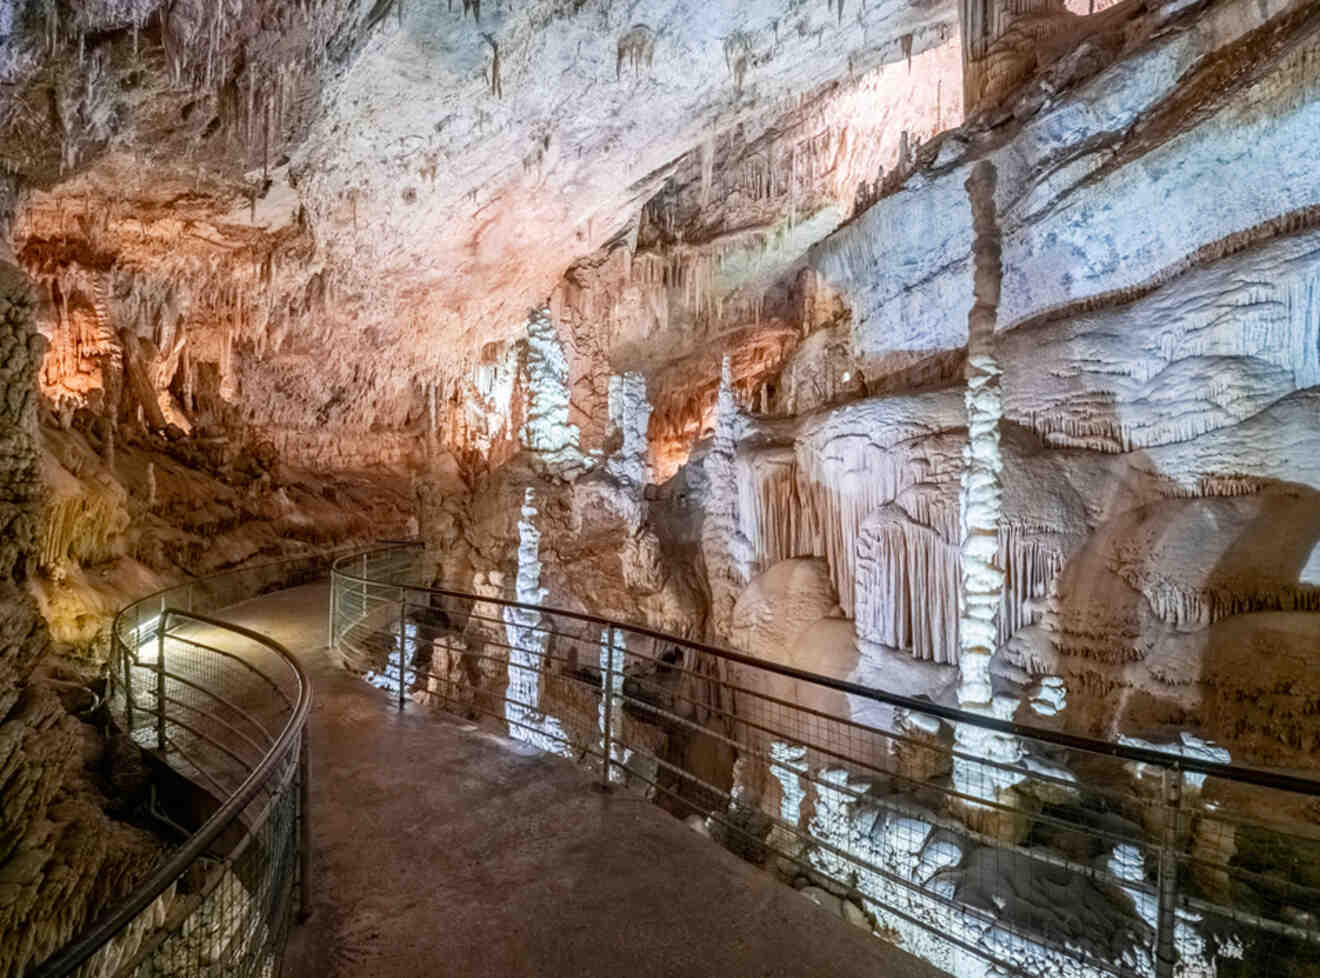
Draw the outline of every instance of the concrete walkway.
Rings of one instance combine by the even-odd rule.
[[[659,976],[935,978],[943,973],[832,916],[636,796],[593,792],[588,776],[570,763],[413,705],[400,715],[391,697],[333,666],[324,649],[328,588],[316,584],[258,598],[230,608],[223,616],[269,635],[297,654],[313,680],[314,702],[311,720],[311,917],[292,936],[284,974],[293,978],[408,978],[412,976],[543,976],[547,978]]]

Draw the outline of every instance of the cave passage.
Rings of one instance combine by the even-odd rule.
[[[274,637],[299,658],[312,679],[314,697],[311,718],[311,879],[308,921],[293,931],[284,963],[287,975],[402,975],[501,976],[737,975],[935,978],[943,972],[823,911],[636,795],[592,792],[590,775],[568,762],[415,704],[397,713],[393,698],[333,664],[324,646],[328,586],[317,584],[276,592],[235,605],[221,617]]]

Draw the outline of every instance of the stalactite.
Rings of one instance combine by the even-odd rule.
[[[619,39],[617,45],[616,80],[620,79],[625,61],[636,75],[644,65],[648,70],[652,65],[654,53],[655,35],[653,30],[646,24],[636,24]]]
[[[862,523],[871,512],[896,498],[900,491],[916,482],[921,474],[895,453],[864,449],[857,475],[840,485],[833,480],[836,466],[828,464],[807,446],[798,445],[797,459],[802,485],[798,492],[810,501],[816,518],[810,523],[815,535],[811,552],[824,557],[831,568],[844,612],[852,615],[856,591],[854,559]]]
[[[1062,569],[1066,560],[1066,554],[1032,539],[1019,528],[1005,523],[1001,520],[998,536],[997,566],[1003,569],[1004,577],[1003,597],[997,619],[997,645],[1001,645],[1022,628],[1033,623],[1029,610],[1032,600],[1044,598],[1050,584]]]
[[[857,555],[856,622],[858,638],[896,649],[910,649],[916,658],[955,665],[958,660],[958,598],[960,559],[958,546],[929,527],[914,522],[895,506],[885,507],[870,516],[863,527]]]
[[[481,36],[491,48],[492,56],[490,75],[490,92],[498,98],[502,98],[502,85],[500,71],[500,52],[498,43],[490,33],[482,32]]]
[[[93,564],[110,559],[114,554],[114,544],[130,524],[122,492],[116,484],[109,487],[94,484],[75,484],[76,491],[70,491],[63,485],[58,486],[44,508],[37,556],[41,567],[49,571],[57,571],[67,560],[79,564]],[[113,448],[108,452],[113,463]]]
[[[753,454],[740,454],[736,461],[736,481],[738,496],[739,531],[751,546],[755,571],[759,573],[784,559],[811,552],[815,527],[813,509],[799,496],[796,459],[791,448],[758,451]]]
[[[751,55],[752,42],[749,35],[741,31],[737,31],[724,40],[724,50],[726,65],[734,79],[736,92],[741,94]]]

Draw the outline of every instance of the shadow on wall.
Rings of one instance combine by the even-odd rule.
[[[1187,732],[1222,745],[1241,763],[1281,767],[1309,767],[1320,742],[1315,716],[1320,699],[1320,681],[1309,662],[1320,639],[1320,492],[1300,483],[1236,474],[1207,474],[1193,480],[1158,447],[1105,457],[1103,494],[1087,501],[1091,512],[1101,514],[1097,526],[1059,575],[1045,615],[1069,693],[1063,724],[1074,730],[1111,739],[1126,735],[1164,743]],[[1196,471],[1232,463],[1215,458],[1213,440],[1193,456]],[[1256,454],[1296,451],[1287,445],[1253,445]],[[1095,452],[1064,450],[1089,464],[1097,461]]]

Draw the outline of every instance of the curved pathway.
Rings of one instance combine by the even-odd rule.
[[[620,792],[601,796],[577,767],[459,720],[412,705],[399,714],[391,696],[338,669],[325,652],[327,585],[312,585],[269,594],[234,606],[219,615],[267,634],[296,654],[313,680],[314,700],[310,722],[312,863],[308,921],[293,933],[284,972],[290,978],[406,978],[414,976],[544,976],[548,978],[659,976],[937,978],[942,972],[834,917],[638,797]]]

